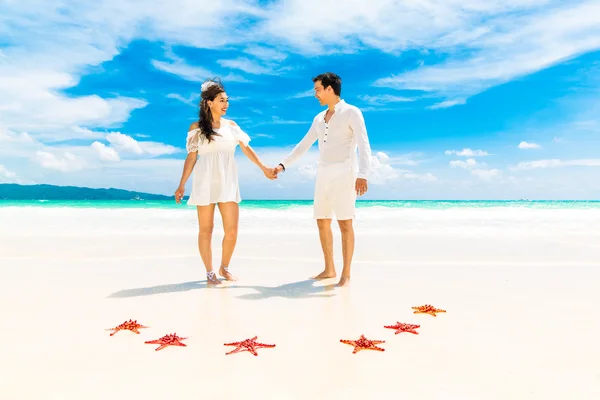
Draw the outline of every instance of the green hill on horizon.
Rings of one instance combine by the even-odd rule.
[[[0,200],[172,200],[171,196],[133,191],[111,188],[94,188],[71,186],[61,186],[45,184],[28,185],[12,184],[0,184]]]

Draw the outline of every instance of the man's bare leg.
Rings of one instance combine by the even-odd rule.
[[[339,220],[338,223],[340,228],[342,244],[343,262],[343,268],[340,280],[337,286],[344,286],[349,284],[351,273],[351,266],[353,255],[355,242],[355,238],[353,226],[353,219],[347,220]]]
[[[317,219],[317,223],[319,231],[319,235],[324,258],[325,264],[325,268],[323,272],[313,277],[313,279],[321,279],[334,278],[336,275],[333,256],[333,236],[331,228],[331,219]]]

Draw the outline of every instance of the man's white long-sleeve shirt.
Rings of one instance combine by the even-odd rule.
[[[355,165],[358,163],[357,177],[367,179],[370,171],[371,150],[364,120],[362,113],[358,108],[342,100],[335,105],[335,111],[327,124],[325,120],[326,110],[321,112],[315,117],[309,130],[304,137],[281,163],[287,168],[298,160],[318,139],[319,157],[319,164],[324,165],[342,162],[349,160]],[[358,147],[358,160],[355,152]]]

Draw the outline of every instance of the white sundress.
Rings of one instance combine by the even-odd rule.
[[[221,119],[221,128],[213,130],[219,135],[212,135],[213,141],[209,142],[200,132],[199,128],[189,131],[187,137],[186,146],[187,152],[198,151],[198,157],[194,168],[190,196],[187,202],[188,205],[200,206],[223,202],[234,202],[239,203],[241,200],[238,177],[238,170],[234,155],[237,145],[241,142],[247,145],[250,141],[250,137],[236,125],[232,125],[229,120]]]

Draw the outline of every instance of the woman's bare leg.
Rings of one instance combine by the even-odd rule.
[[[204,206],[197,206],[197,211],[199,227],[198,244],[199,252],[207,273],[207,283],[212,284],[217,284],[221,283],[213,272],[211,243],[214,224],[214,216],[215,204],[211,204]]]
[[[219,274],[220,275],[227,280],[237,280],[227,269],[228,268],[236,245],[238,232],[239,210],[239,205],[235,202],[218,203],[223,222],[224,236],[222,244],[222,259]]]

